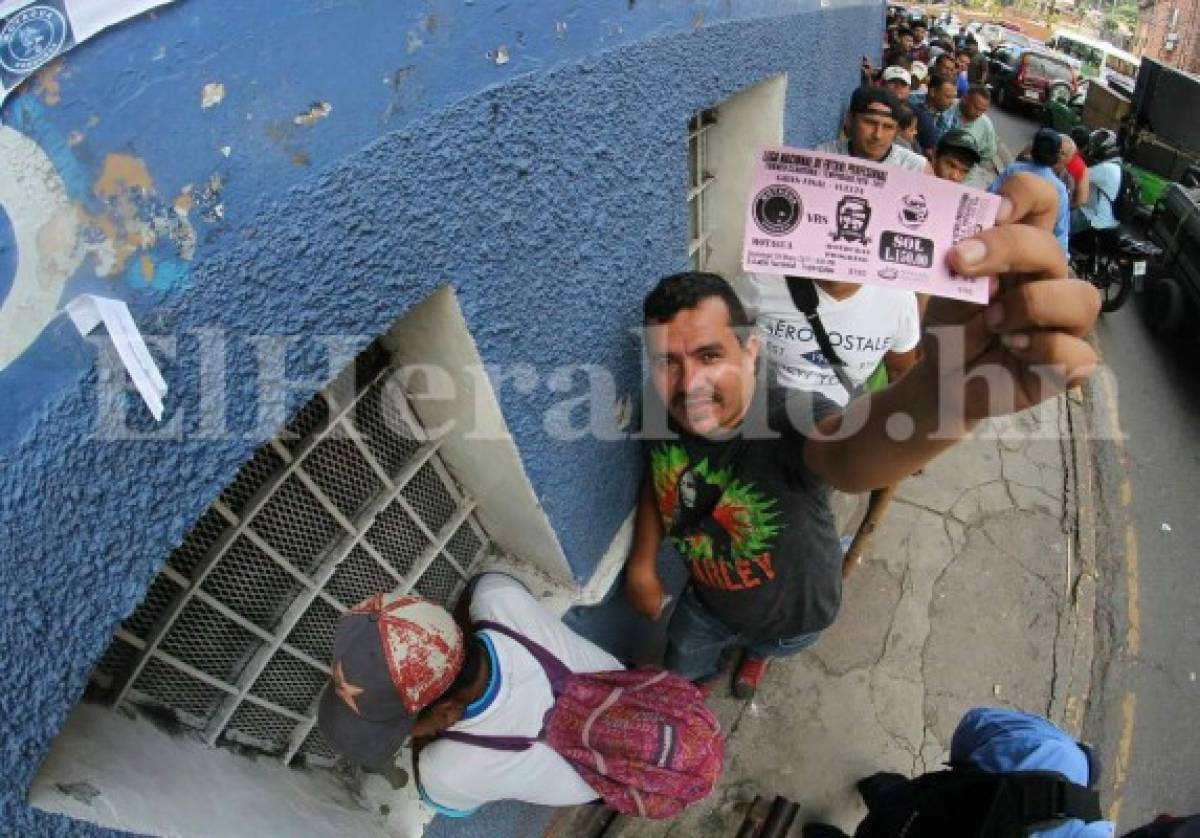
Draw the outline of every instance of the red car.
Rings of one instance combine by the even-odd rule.
[[[1042,110],[1050,99],[1070,99],[1078,89],[1078,78],[1075,71],[1065,59],[1052,54],[1005,44],[994,50],[989,57],[989,75],[997,105],[1006,109],[1014,109],[1021,106]]]

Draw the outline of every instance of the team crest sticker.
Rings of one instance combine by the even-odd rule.
[[[803,206],[800,197],[796,191],[785,185],[776,184],[766,187],[756,195],[753,204],[753,214],[756,225],[765,233],[776,236],[787,235],[797,227],[803,215]]]
[[[0,20],[0,71],[13,77],[23,77],[35,71],[73,43],[71,27],[59,3],[39,3],[23,9],[6,20]]]

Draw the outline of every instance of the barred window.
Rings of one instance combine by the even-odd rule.
[[[707,270],[711,248],[710,239],[712,235],[711,220],[705,209],[705,194],[716,179],[710,167],[709,156],[709,134],[717,122],[718,112],[715,107],[696,113],[688,122],[688,186],[687,193],[688,215],[688,248],[689,264],[693,270]]]
[[[208,745],[230,742],[275,755],[285,763],[331,764],[336,757],[315,726],[316,704],[328,674],[337,617],[373,592],[400,588],[449,605],[490,545],[474,513],[475,502],[464,494],[439,457],[439,440],[430,439],[408,404],[388,353],[377,341],[332,384],[299,409],[282,434],[258,450],[174,550],[138,608],[120,625],[91,679],[113,705],[126,703],[149,708],[201,733]]]

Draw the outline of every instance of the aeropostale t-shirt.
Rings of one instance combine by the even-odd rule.
[[[837,408],[819,395],[795,392],[773,399],[769,427],[777,432],[773,439],[752,431],[749,422],[738,435],[720,442],[676,431],[676,438],[645,442],[649,472],[666,536],[686,563],[699,602],[731,630],[755,640],[773,640],[821,630],[833,622],[841,602],[841,553],[827,486],[808,470],[803,461],[804,433],[814,420]]]
[[[870,377],[887,352],[909,352],[920,342],[920,319],[916,296],[911,292],[863,284],[851,297],[836,301],[817,284],[818,313],[849,378],[858,387]],[[753,274],[738,278],[734,285],[747,310],[755,316],[757,330],[774,384],[782,387],[820,393],[842,407],[848,403],[849,397],[823,352],[805,316],[795,307],[783,277]]]

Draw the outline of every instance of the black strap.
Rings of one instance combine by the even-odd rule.
[[[902,833],[907,838],[945,838],[948,834],[960,838],[1017,838],[1052,827],[1072,818],[1089,823],[1102,819],[1098,792],[1070,782],[1056,771],[1030,771],[996,773],[984,772],[972,766],[955,765],[951,770],[927,773],[911,780],[901,780],[874,794],[869,803],[869,814],[856,833],[856,838],[894,838]]]
[[[789,275],[785,277],[788,289],[796,308],[804,314],[810,325],[823,355],[830,364],[839,381],[851,399],[855,397],[855,388],[844,368],[844,363],[834,349],[817,312],[819,300],[815,284],[811,278]]]
[[[1047,771],[1024,771],[997,775],[1000,779],[994,804],[981,834],[987,836],[1023,835],[1040,828],[1047,828],[1070,818],[1075,818],[1088,823],[1102,819],[1098,792],[1070,782],[1057,772]]]

